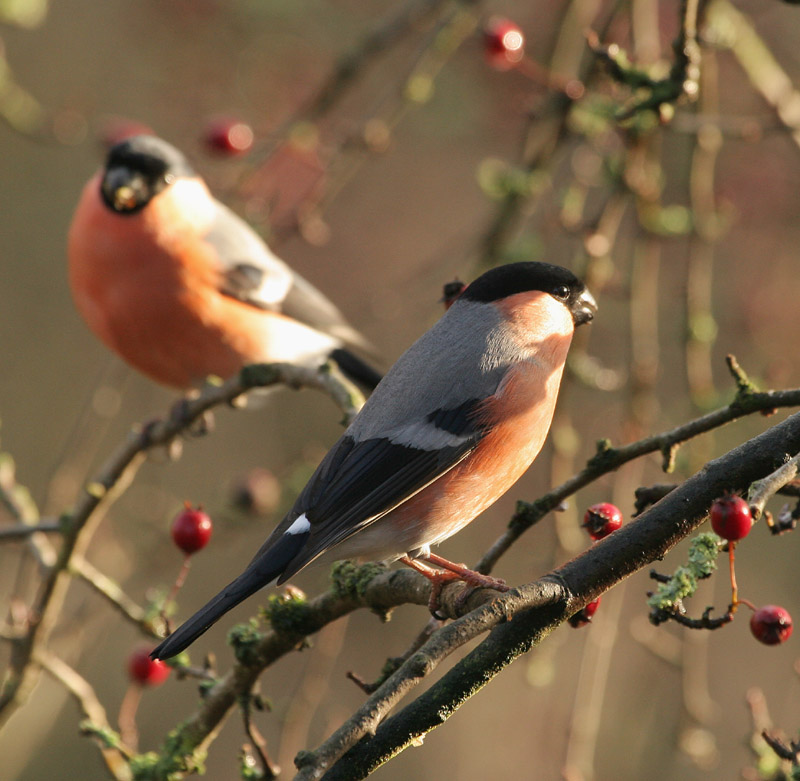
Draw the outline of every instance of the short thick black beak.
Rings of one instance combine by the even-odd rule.
[[[580,297],[576,300],[572,311],[574,322],[576,326],[589,322],[593,319],[598,309],[597,304],[594,298],[588,290],[584,289]]]
[[[152,196],[148,191],[147,183],[140,174],[124,166],[119,166],[107,170],[103,177],[101,184],[101,193],[103,199],[110,209],[120,214],[132,214],[137,212],[145,206]]]

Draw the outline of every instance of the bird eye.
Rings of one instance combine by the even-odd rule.
[[[552,295],[556,298],[561,300],[565,300],[569,297],[570,291],[569,287],[565,285],[561,285],[552,290]]]

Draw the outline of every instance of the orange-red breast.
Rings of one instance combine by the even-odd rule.
[[[349,348],[369,349],[366,340],[348,324],[337,308],[320,292],[277,257],[245,222],[214,198],[183,155],[171,145],[154,136],[142,135],[128,138],[111,149],[104,167],[85,187],[71,225],[68,244],[70,285],[77,307],[92,330],[129,364],[161,384],[186,389],[212,375],[228,378],[248,363],[283,362],[317,366],[331,356],[349,376],[371,389],[381,376]]]

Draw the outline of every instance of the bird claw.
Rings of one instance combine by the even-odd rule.
[[[448,583],[455,581],[465,582],[466,586],[456,599],[455,605],[457,609],[463,608],[468,598],[476,588],[489,588],[503,592],[508,591],[509,587],[504,580],[492,577],[469,569],[464,564],[455,564],[433,554],[424,558],[443,568],[439,570],[434,569],[406,556],[402,557],[401,561],[424,576],[431,584],[431,591],[428,603],[428,607],[433,617],[443,621],[446,617],[439,612],[441,607],[440,600],[442,589]]]
[[[461,581],[460,577],[454,573],[443,571],[435,571],[431,570],[429,574],[423,573],[431,584],[431,591],[428,603],[428,608],[432,616],[438,620],[446,620],[447,616],[442,614],[440,611],[441,604],[440,599],[442,591],[445,585],[454,581]]]
[[[477,590],[481,588],[492,588],[499,591],[507,591],[508,587],[503,580],[497,580],[495,585],[475,584],[466,583],[465,586],[455,599],[454,603],[454,607],[459,611],[463,610],[466,606],[466,604],[472,594]]]

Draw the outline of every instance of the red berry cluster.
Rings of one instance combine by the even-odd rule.
[[[727,495],[714,501],[709,514],[711,525],[716,534],[728,541],[731,560],[731,572],[733,572],[733,559],[736,542],[748,535],[753,525],[753,520],[749,504],[739,495]],[[775,645],[783,643],[792,635],[792,619],[788,612],[780,606],[767,605],[754,610],[750,620],[751,633],[758,641],[768,645]],[[752,607],[746,600],[737,600],[742,603]],[[737,602],[734,596],[734,607]]]

